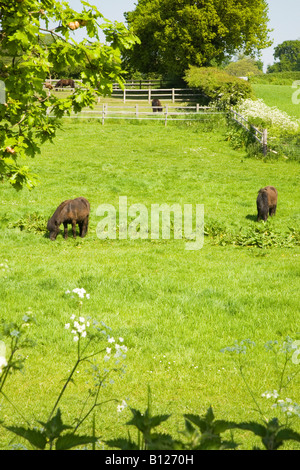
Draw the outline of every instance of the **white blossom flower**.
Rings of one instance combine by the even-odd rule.
[[[90,294],[87,294],[85,289],[83,288],[74,288],[72,292],[78,295],[79,298],[83,298],[85,297],[89,299],[90,298]],[[65,294],[69,294],[71,293],[70,290],[66,290],[65,293]]]
[[[253,100],[249,99],[246,99],[241,101],[240,105],[238,107],[238,112],[246,118],[250,117],[255,118],[259,117],[265,121],[270,122],[271,126],[284,130],[289,131],[295,132],[299,131],[300,127],[300,120],[294,120],[286,113],[282,111],[275,107],[270,107],[266,105],[262,99]]]
[[[76,316],[74,314],[71,316],[71,320],[73,320],[73,325],[71,331],[71,332],[74,336],[74,341],[78,341],[81,337],[86,337],[87,335],[86,326],[87,328],[90,324],[89,322],[85,323],[85,318],[80,316],[78,320],[76,320]],[[65,329],[69,329],[71,325],[70,323],[66,323],[65,325]]]
[[[77,295],[81,298],[84,298],[84,294],[86,294],[86,292],[84,288],[76,288],[72,290],[74,291],[72,292],[79,294]]]
[[[273,409],[274,408],[278,406],[284,414],[285,414],[289,417],[293,416],[294,415],[298,417],[300,417],[300,405],[294,402],[289,398],[284,399],[286,400],[278,400],[278,402],[273,405]]]
[[[127,406],[127,404],[125,400],[122,400],[122,404],[117,406],[117,412],[122,412]]]
[[[278,394],[277,390],[272,390],[274,391],[268,391],[264,392],[261,396],[267,398],[267,399],[272,398],[276,398],[274,399],[278,398],[279,394]]]
[[[115,342],[115,339],[112,337],[108,339],[108,342],[111,343]]]

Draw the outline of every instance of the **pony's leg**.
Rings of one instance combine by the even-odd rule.
[[[68,225],[65,221],[64,223],[64,238],[67,239],[68,237]]]
[[[72,220],[72,227],[73,237],[76,238],[76,220]]]
[[[87,215],[87,217],[82,224],[82,231],[80,236],[83,238],[86,234],[88,230],[88,224],[89,218]]]

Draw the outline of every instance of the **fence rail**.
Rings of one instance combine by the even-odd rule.
[[[231,108],[230,110],[232,119],[240,125],[250,133],[252,134],[252,135],[262,146],[263,151],[264,155],[266,155],[268,150],[268,138],[267,129],[263,129],[263,131],[261,131],[251,124],[247,119]]]
[[[130,81],[124,83],[124,87],[128,89],[129,88],[136,88],[140,89],[145,88],[162,88],[165,86],[171,85],[171,83],[170,82],[158,79],[155,79],[151,80],[128,80]],[[51,84],[54,85],[59,81],[58,77],[57,79],[47,79],[46,82]],[[122,89],[119,84],[120,83],[113,83],[113,89]],[[82,84],[82,79],[75,79],[73,80],[77,83]]]
[[[65,115],[64,117],[69,118],[98,119],[104,124],[106,119],[122,119],[159,120],[164,120],[166,126],[169,119],[170,120],[178,120],[183,121],[200,118],[204,116],[207,120],[212,115],[224,115],[224,113],[216,111],[212,108],[207,106],[201,106],[198,104],[195,106],[163,106],[161,111],[153,112],[155,108],[147,106],[141,106],[137,104],[133,106],[119,106],[104,104],[101,106],[96,106],[96,109],[84,110],[77,114]],[[48,116],[52,118],[51,111],[49,108]]]
[[[173,104],[177,101],[189,101],[194,100],[201,96],[205,96],[199,90],[191,89],[174,88],[162,89],[164,88],[154,89],[150,88],[146,89],[129,89],[126,88],[118,90],[113,90],[112,97],[118,98],[122,99],[124,103],[131,100],[147,100],[149,104],[152,99],[156,98],[160,99],[171,100]]]
[[[202,92],[196,89],[182,88],[154,88],[148,87],[147,89],[139,88],[128,88],[127,86],[131,84],[126,84],[124,89],[117,87],[113,87],[111,98],[120,98],[125,103],[132,100],[145,100],[150,103],[152,99],[156,98],[160,99],[171,100],[173,104],[177,101],[189,101],[197,99],[200,96],[204,96]],[[69,91],[71,87],[61,88],[63,87],[55,88],[55,86],[58,80],[47,80],[45,83],[52,85],[56,90],[63,91]],[[82,80],[74,80],[75,84],[82,86]]]

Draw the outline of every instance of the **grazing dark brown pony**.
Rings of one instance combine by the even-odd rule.
[[[88,225],[90,209],[90,205],[87,199],[80,197],[73,200],[67,200],[61,203],[52,216],[48,221],[47,228],[49,232],[50,240],[55,240],[60,230],[60,226],[63,222],[64,228],[64,238],[67,239],[68,235],[68,224],[72,224],[73,237],[76,238],[76,224],[80,225],[79,226],[79,235],[83,238],[86,234],[88,230]]]
[[[75,83],[73,79],[61,79],[56,83],[55,88],[62,88],[68,86],[72,87],[70,88],[75,88]]]
[[[267,186],[259,190],[256,202],[257,204],[257,213],[258,211],[257,221],[262,220],[266,221],[269,215],[271,216],[275,215],[277,206],[278,192],[275,187],[271,186]]]
[[[152,106],[153,112],[162,112],[163,110],[163,108],[159,99],[153,99],[152,102]]]

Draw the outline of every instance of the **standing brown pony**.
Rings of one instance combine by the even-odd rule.
[[[257,204],[257,210],[258,212],[257,221],[262,220],[266,221],[269,215],[271,216],[275,215],[276,211],[277,205],[278,192],[275,187],[271,186],[267,186],[259,190],[256,202]]]
[[[161,103],[159,99],[153,99],[152,102],[152,106],[153,112],[162,112],[163,109]]]
[[[56,83],[55,88],[62,88],[66,86],[70,86],[71,88],[75,88],[75,83],[73,79],[61,79]]]

